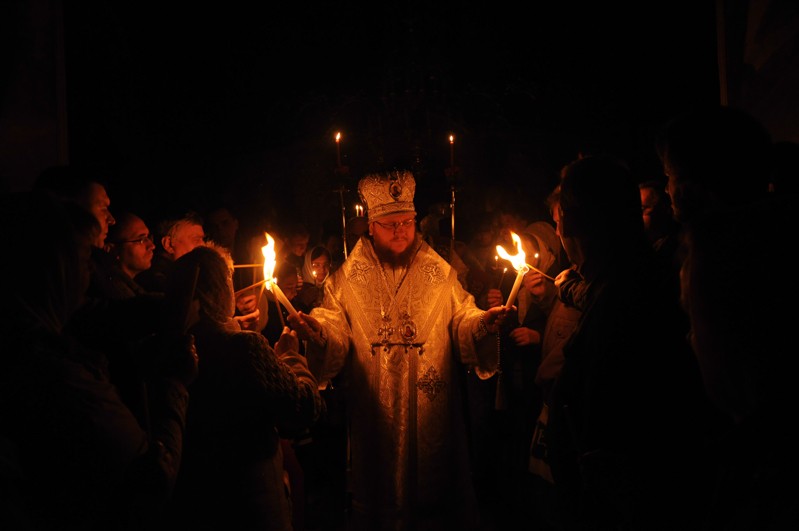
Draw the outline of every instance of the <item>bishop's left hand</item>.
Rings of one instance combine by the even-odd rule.
[[[503,305],[490,308],[485,311],[485,322],[487,330],[491,333],[497,333],[509,312],[516,309],[516,307],[511,305],[510,309]]]
[[[305,340],[312,341],[322,347],[325,343],[323,336],[321,323],[314,318],[303,312],[288,315],[288,320],[294,330],[296,330],[297,334],[301,340]]]

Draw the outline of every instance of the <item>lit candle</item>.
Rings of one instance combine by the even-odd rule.
[[[363,212],[364,210],[362,205],[358,204],[356,204],[355,207],[355,212],[357,217],[361,217],[363,216]]]
[[[525,274],[530,270],[526,263],[526,257],[521,245],[521,239],[517,234],[511,231],[511,237],[517,249],[517,254],[512,256],[500,245],[496,245],[496,250],[502,258],[508,260],[517,272],[517,275],[511,291],[505,305],[506,308],[511,308],[521,286],[522,280]]]
[[[273,277],[276,264],[276,259],[275,240],[267,233],[265,233],[267,245],[262,247],[262,253],[264,257],[264,272],[265,286],[274,294],[277,299],[288,311],[292,315],[297,315],[297,312],[280,288],[277,284],[276,278]]]
[[[501,289],[502,283],[504,279],[504,277],[507,272],[507,268],[506,266],[503,270],[503,272],[500,277],[499,283],[498,284],[497,289]]]
[[[342,167],[341,166],[340,145],[341,133],[337,132],[335,136],[336,147],[337,165],[338,167]]]
[[[454,167],[454,135],[451,134],[449,137],[450,147],[450,167]]]
[[[312,275],[314,279],[314,285],[317,286],[318,286],[318,280],[317,273],[316,271],[312,271]]]

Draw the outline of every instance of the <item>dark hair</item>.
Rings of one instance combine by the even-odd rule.
[[[686,112],[672,119],[658,132],[655,142],[656,151],[664,166],[670,167],[681,181],[700,183],[722,201],[731,206],[748,203],[767,194],[770,169],[769,163],[772,143],[770,134],[763,124],[743,110],[726,106],[716,106],[709,108]]]
[[[36,328],[58,334],[81,302],[87,288],[89,243],[93,232],[99,232],[99,224],[93,216],[73,203],[60,201],[51,193],[38,189],[27,192],[0,195],[0,217],[5,227],[25,227],[26,230],[9,230],[6,243],[18,256],[0,261],[0,278],[2,278],[4,329],[15,333]],[[48,235],[43,238],[32,238],[31,234]]]
[[[292,275],[297,275],[297,270],[296,266],[291,263],[287,261],[283,261],[278,264],[274,273],[275,278],[279,279],[288,277]]]
[[[33,184],[33,188],[39,190],[46,190],[53,194],[60,200],[68,200],[80,202],[90,185],[95,184],[105,185],[98,175],[86,168],[80,168],[73,165],[59,165],[47,168],[40,173]]]
[[[637,183],[627,167],[611,157],[598,156],[576,160],[565,167],[562,176],[560,188],[560,205],[564,216],[569,216],[569,221],[575,233],[586,238],[604,241],[615,240],[624,241],[632,235],[643,234],[640,194]]]
[[[321,245],[316,245],[311,251],[311,260],[314,260],[318,258],[324,254],[328,259],[332,261],[331,253],[325,246]]]

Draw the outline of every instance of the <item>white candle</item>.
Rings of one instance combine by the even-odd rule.
[[[289,314],[294,316],[298,315],[296,310],[290,302],[274,280],[273,280],[268,283],[269,289],[273,292],[281,304],[288,310]]]
[[[276,261],[275,240],[267,233],[265,233],[267,244],[261,248],[264,259],[264,267],[263,269],[265,282],[265,286],[272,291],[280,303],[288,310],[291,315],[297,315],[297,312],[279,287],[274,276],[274,272],[276,265]]]
[[[510,308],[513,304],[520,288],[524,275],[530,270],[525,266],[518,270],[516,278],[511,291],[505,305],[506,308]]]

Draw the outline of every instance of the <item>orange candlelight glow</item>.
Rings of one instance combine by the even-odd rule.
[[[276,297],[279,302],[293,315],[297,315],[297,312],[280,288],[277,284],[277,280],[274,277],[274,272],[276,265],[276,259],[275,240],[267,233],[265,233],[267,244],[261,248],[264,259],[264,273],[265,285]]]
[[[509,261],[514,269],[518,272],[508,299],[505,304],[506,309],[511,307],[517,295],[524,276],[530,269],[526,263],[526,257],[522,247],[520,237],[515,233],[511,231],[511,237],[517,249],[516,255],[510,255],[501,245],[497,245],[496,249],[499,255],[504,259]]]

